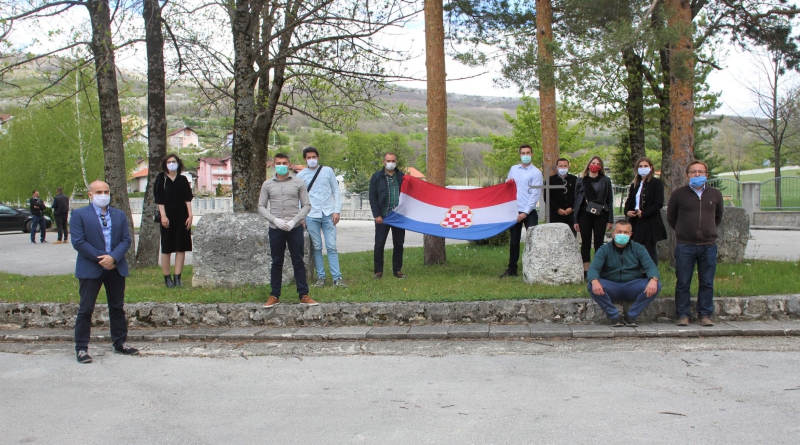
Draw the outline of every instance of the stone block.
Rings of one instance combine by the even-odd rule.
[[[658,332],[656,327],[650,324],[640,324],[638,327],[634,328],[638,337],[658,337]]]
[[[572,332],[572,336],[575,338],[612,338],[615,334],[614,330],[609,325],[569,325]]]
[[[724,322],[716,321],[714,326],[706,327],[702,327],[698,330],[700,337],[725,336],[737,336],[742,334],[742,330],[738,327]]]
[[[527,231],[524,251],[522,257],[522,269],[524,282],[528,284],[539,284],[556,285],[581,283],[583,279],[583,265],[580,255],[578,242],[567,225],[559,223],[536,225],[533,230]]]
[[[193,253],[194,273],[191,286],[198,287],[231,287],[245,285],[269,285],[271,260],[269,249],[268,222],[257,213],[213,213],[202,216],[193,236]],[[313,270],[310,242],[307,232],[304,232],[304,259],[308,278]],[[293,273],[288,248],[285,254],[282,283],[284,286],[293,282]]]
[[[718,233],[717,246],[717,263],[741,263],[743,259],[749,237],[750,220],[744,208],[725,206],[722,220],[717,229]],[[663,220],[668,234],[668,239],[658,242],[657,247],[659,262],[674,263],[674,254],[672,240],[675,231],[668,225],[666,217],[666,208],[661,210]]]
[[[256,334],[265,329],[258,327],[246,327],[244,328],[236,328],[228,330],[220,333],[217,337],[220,340],[226,341],[230,341],[253,340]]]
[[[527,338],[531,337],[531,331],[528,325],[490,325],[489,330],[489,338]]]
[[[489,324],[463,324],[461,325],[451,325],[447,333],[448,338],[488,338],[489,334]]]
[[[180,335],[180,339],[184,340],[203,341],[213,340],[217,339],[219,335],[223,334],[228,331],[228,329],[222,328],[198,328],[194,329],[188,329],[183,331]]]
[[[636,328],[628,327],[610,327],[613,332],[613,337],[639,337],[639,332]]]
[[[366,334],[367,339],[387,340],[390,339],[406,339],[410,328],[409,326],[380,326],[371,328]]]
[[[333,328],[323,327],[305,327],[299,329],[292,334],[292,340],[325,340],[329,338],[329,334],[333,331]]]
[[[533,338],[567,338],[572,337],[572,331],[569,326],[570,325],[555,323],[533,323],[528,325],[530,332],[530,336]]]
[[[800,335],[800,322],[794,321],[786,321],[782,322],[776,323],[777,325],[784,329],[785,334],[789,336],[796,336]]]
[[[174,330],[160,330],[152,332],[143,335],[143,341],[155,341],[159,342],[170,341],[176,341],[180,339],[181,332]]]
[[[363,340],[367,338],[366,335],[370,330],[371,328],[367,326],[344,326],[332,330],[328,336],[328,340]]]
[[[728,324],[741,330],[741,335],[748,336],[785,336],[786,334],[785,330],[779,322],[762,322],[758,321],[752,322],[745,322],[729,321]]]
[[[299,328],[271,328],[269,329],[262,330],[254,335],[255,340],[291,340],[295,332],[299,330]]]
[[[682,326],[678,326],[671,324],[660,324],[655,326],[658,332],[658,337],[699,337],[699,325]]]
[[[412,339],[443,339],[447,338],[447,334],[449,329],[449,325],[424,325],[420,326],[412,326],[408,332],[407,338]]]

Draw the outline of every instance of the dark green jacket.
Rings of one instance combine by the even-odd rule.
[[[596,252],[587,274],[587,279],[589,283],[599,278],[617,282],[627,282],[642,278],[642,270],[650,278],[659,276],[658,269],[652,260],[644,246],[634,241],[630,241],[625,247],[620,255],[612,240],[601,247]]]

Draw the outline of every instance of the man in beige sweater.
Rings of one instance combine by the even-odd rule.
[[[274,159],[276,176],[264,182],[261,188],[258,207],[259,213],[270,222],[268,233],[272,263],[270,277],[271,293],[264,307],[271,308],[278,304],[281,294],[283,268],[285,252],[288,245],[300,303],[308,305],[319,304],[308,296],[309,289],[306,277],[306,269],[303,259],[304,241],[302,220],[309,213],[311,206],[304,181],[289,175],[289,159],[286,154],[278,153]]]

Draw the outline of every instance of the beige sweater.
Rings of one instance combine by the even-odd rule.
[[[311,210],[311,206],[306,188],[303,180],[290,176],[286,179],[280,181],[276,177],[266,180],[262,185],[259,198],[258,208],[259,214],[268,220],[270,228],[277,228],[273,221],[277,218],[294,222],[296,227]]]

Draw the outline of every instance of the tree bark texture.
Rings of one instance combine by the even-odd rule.
[[[91,47],[95,62],[100,116],[105,168],[105,180],[109,185],[111,193],[111,205],[125,212],[127,216],[130,232],[134,231],[131,211],[127,191],[127,176],[123,143],[123,136],[116,72],[114,47],[112,41],[111,18],[108,0],[91,0],[85,3],[91,17],[92,31]],[[126,257],[130,264],[134,264],[136,248],[134,239]]]
[[[638,55],[634,52],[633,48],[628,48],[623,49],[622,55],[627,74],[626,83],[627,95],[626,106],[626,110],[629,126],[628,130],[630,151],[630,162],[633,167],[635,173],[638,159],[645,156],[644,106],[644,83],[643,74],[640,69],[641,65]]]
[[[443,4],[442,0],[426,0],[424,5],[425,19],[427,86],[428,139],[427,179],[430,183],[441,186],[446,186],[447,117],[446,77],[444,45]],[[445,264],[446,258],[445,239],[426,235],[424,239],[424,264]]]
[[[672,157],[671,124],[670,90],[669,75],[670,70],[669,65],[669,48],[662,48],[659,52],[661,63],[661,76],[664,80],[661,92],[658,96],[659,106],[659,113],[660,135],[662,151],[662,160],[661,164],[662,168],[661,180],[665,188],[665,198],[670,195],[672,188],[671,177],[672,179],[672,171],[671,167]]]
[[[161,10],[158,0],[143,0],[143,17],[145,22],[148,89],[148,179],[144,199],[139,241],[136,257],[136,265],[145,267],[158,265],[158,260],[160,249],[160,225],[153,221],[151,216],[157,211],[157,206],[154,201],[153,192],[156,178],[161,168],[160,161],[166,156],[167,134],[167,127],[165,95],[166,88],[164,62],[164,37],[162,29],[162,21]]]
[[[556,91],[554,67],[554,58],[550,47],[553,41],[552,20],[553,22],[552,0],[536,0],[536,9],[537,41],[539,61],[538,75],[539,79],[539,100],[541,120],[541,128],[543,159],[543,165],[546,171],[553,172],[559,155],[558,126],[556,111]]]
[[[670,138],[672,142],[671,173],[671,190],[675,190],[686,184],[687,180],[684,171],[694,158],[694,106],[693,99],[694,77],[694,51],[692,39],[692,19],[691,2],[687,0],[666,0],[668,27],[676,37],[670,46],[670,96],[671,110],[670,114],[671,126]]]

